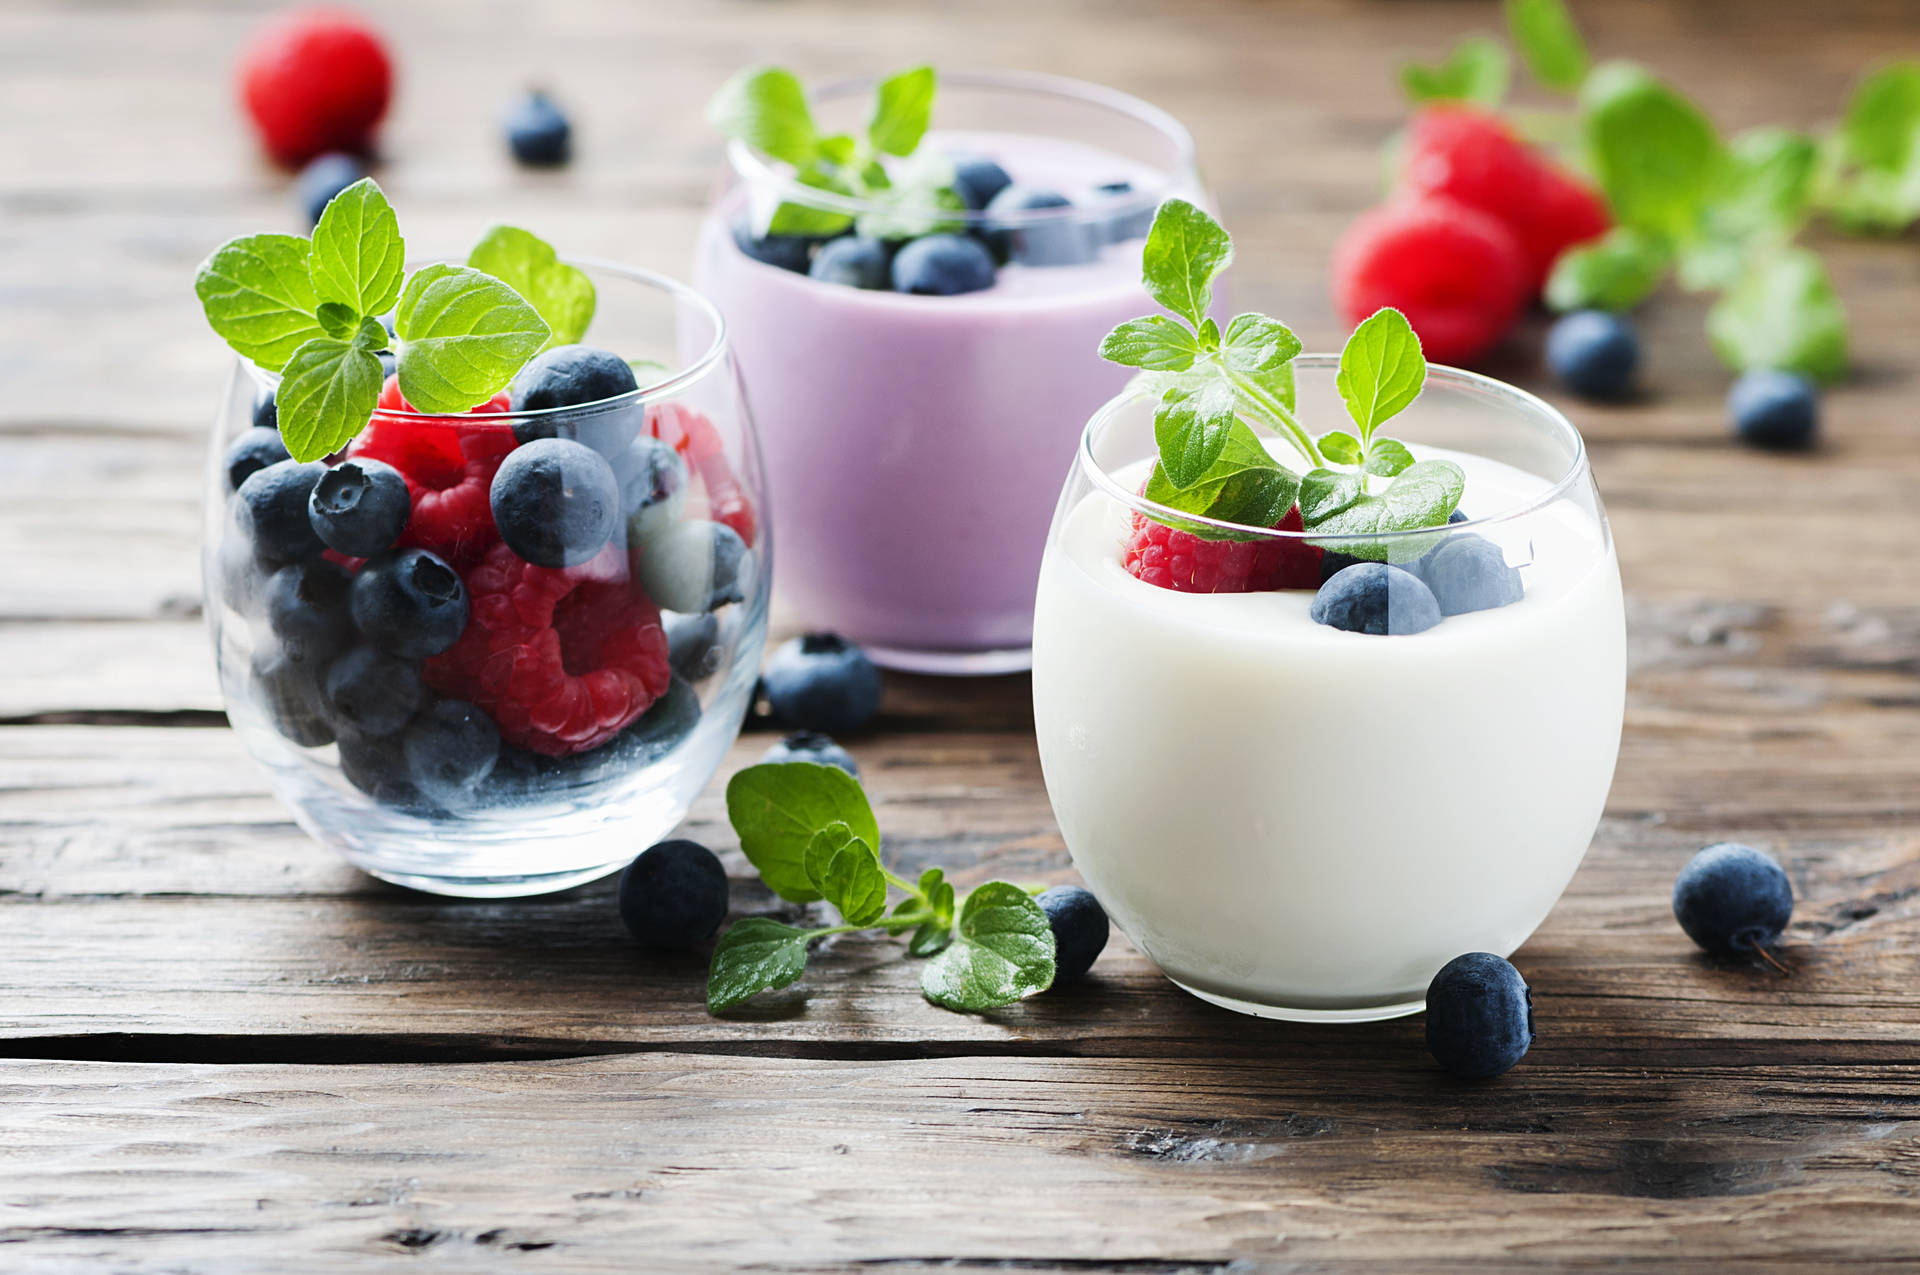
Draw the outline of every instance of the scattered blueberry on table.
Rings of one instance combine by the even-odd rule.
[[[1618,401],[1631,396],[1640,354],[1638,338],[1630,322],[1620,315],[1598,310],[1582,310],[1569,313],[1556,320],[1548,333],[1545,352],[1549,369],[1576,395],[1598,401]]]
[[[337,195],[366,175],[365,168],[356,156],[335,152],[318,156],[301,169],[295,184],[296,197],[310,225],[317,224],[325,208]]]
[[[1047,916],[1056,946],[1054,987],[1084,977],[1110,938],[1110,923],[1106,913],[1092,893],[1081,886],[1062,885],[1048,888],[1037,896],[1037,901]]]
[[[632,937],[645,947],[668,949],[689,947],[711,938],[726,918],[728,907],[728,881],[719,859],[706,847],[684,838],[660,842],[641,853],[623,872],[619,888],[619,909],[622,920]]]
[[[1793,450],[1811,447],[1818,429],[1818,396],[1814,384],[1804,376],[1776,370],[1762,369],[1745,372],[1731,384],[1726,402],[1730,428],[1740,441],[1766,449]]]
[[[549,167],[565,164],[571,156],[571,125],[565,114],[544,92],[529,91],[508,109],[504,122],[505,137],[511,154],[522,166]]]
[[[857,779],[860,775],[859,767],[851,754],[828,735],[815,731],[798,731],[787,735],[766,750],[761,759],[762,764],[775,764],[800,761],[837,767]]]
[[[1703,848],[1680,872],[1673,887],[1672,911],[1685,933],[1701,948],[1720,955],[1767,955],[1767,950],[1777,944],[1791,917],[1794,896],[1788,874],[1774,859],[1751,847],[1735,843],[1720,843]]]
[[[1484,1079],[1509,1071],[1526,1054],[1535,1036],[1531,991],[1519,972],[1506,960],[1492,953],[1476,952],[1453,958],[1435,975],[1427,990],[1425,1031],[1428,1050],[1447,1071],[1463,1079]]]
[[[836,736],[857,733],[870,725],[879,713],[883,684],[879,670],[860,648],[831,633],[813,633],[783,642],[768,661],[761,676],[773,722],[789,730],[812,730]]]

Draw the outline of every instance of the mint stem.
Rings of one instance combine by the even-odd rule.
[[[1326,467],[1327,463],[1311,436],[1286,407],[1257,383],[1241,374],[1228,369],[1227,374],[1235,386],[1267,425],[1287,438],[1313,467]]]
[[[881,869],[882,875],[888,883],[924,901],[924,898],[916,883],[910,882],[904,879],[887,869],[883,865]]]

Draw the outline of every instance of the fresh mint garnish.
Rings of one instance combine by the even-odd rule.
[[[1826,145],[1828,203],[1841,225],[1874,233],[1897,233],[1920,219],[1920,62],[1908,61],[1887,66],[1867,77],[1857,88],[1843,120]]]
[[[282,234],[240,237],[216,249],[198,271],[194,285],[210,325],[238,354],[283,377],[276,396],[280,432],[292,457],[305,463],[341,450],[365,427],[377,404],[383,380],[378,355],[395,340],[382,319],[391,311],[398,336],[400,389],[414,408],[433,413],[463,412],[495,395],[555,334],[533,304],[495,274],[468,267],[433,264],[403,279],[405,244],[386,196],[370,178],[343,190],[324,210],[311,240]],[[578,291],[546,245],[525,232],[499,228],[476,250],[505,272],[519,271],[548,306],[583,329],[592,309],[590,282],[583,312]]]
[[[738,1006],[757,993],[790,985],[804,972],[811,943],[826,936],[871,929],[891,935],[910,934],[907,949],[912,957],[934,957],[922,981],[929,1000],[951,1008],[976,1011],[1005,1005],[1050,986],[1054,971],[1054,941],[1046,915],[1027,890],[1005,882],[988,882],[956,906],[956,893],[940,868],[929,868],[913,883],[886,869],[878,855],[879,833],[860,783],[838,768],[807,762],[755,765],[734,775],[726,791],[728,815],[746,854],[770,889],[791,902],[824,901],[841,915],[839,924],[800,929],[764,918],[742,919],[722,936],[713,954],[707,992],[709,1012],[718,1014]],[[889,892],[906,895],[888,911]]]
[[[1510,35],[1529,71],[1545,87],[1563,92],[1572,92],[1578,89],[1588,74],[1589,59],[1586,47],[1562,0],[1507,0],[1505,10]]]
[[[717,130],[793,167],[795,181],[803,186],[881,205],[859,218],[859,233],[881,238],[905,238],[953,228],[962,223],[937,215],[940,211],[961,211],[965,204],[952,189],[953,169],[945,157],[916,154],[928,127],[937,90],[936,72],[928,65],[890,75],[877,85],[873,107],[864,134],[820,134],[802,86],[793,73],[778,67],[755,68],[737,74],[717,92],[707,107],[707,119]],[[776,206],[761,234],[831,237],[855,224],[852,214],[789,201]],[[881,156],[907,161],[889,167]]]
[[[467,265],[507,283],[533,307],[552,331],[548,346],[576,344],[584,337],[594,315],[597,299],[593,281],[582,271],[560,260],[554,248],[528,231],[509,225],[494,225],[487,230],[469,256]]]
[[[1820,258],[1803,248],[1787,248],[1753,261],[1708,312],[1707,335],[1724,361],[1736,369],[1788,368],[1819,380],[1835,380],[1846,371],[1848,353],[1846,319]]]
[[[1511,76],[1510,59],[1506,49],[1495,40],[1484,35],[1471,35],[1462,40],[1445,61],[1437,65],[1409,63],[1402,67],[1402,85],[1409,98],[1416,102],[1439,101],[1457,101],[1489,106],[1496,105],[1506,96]]]
[[[1143,250],[1143,283],[1151,296],[1174,314],[1128,320],[1111,331],[1100,345],[1103,358],[1141,370],[1134,386],[1157,396],[1154,425],[1157,459],[1145,489],[1146,498],[1176,511],[1247,529],[1242,531],[1169,517],[1168,524],[1210,539],[1244,538],[1274,527],[1297,502],[1306,528],[1331,535],[1411,530],[1443,524],[1458,502],[1465,476],[1448,461],[1416,462],[1403,443],[1377,434],[1380,425],[1409,406],[1425,386],[1426,364],[1416,335],[1398,310],[1381,310],[1355,329],[1342,355],[1337,385],[1354,423],[1354,432],[1336,429],[1315,440],[1297,419],[1293,361],[1302,344],[1283,323],[1253,312],[1234,317],[1223,332],[1210,316],[1212,280],[1232,261],[1232,240],[1211,216],[1186,201],[1168,200],[1158,211]],[[1276,460],[1256,429],[1265,429],[1288,441],[1307,465],[1304,478]],[[1386,557],[1387,546],[1343,547],[1358,555]]]

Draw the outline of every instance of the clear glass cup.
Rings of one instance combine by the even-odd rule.
[[[575,261],[595,281],[599,305],[586,341],[631,360],[684,358],[674,370],[638,368],[639,390],[589,405],[512,413],[500,395],[491,409],[444,417],[386,408],[318,477],[358,457],[390,462],[408,478],[410,514],[395,547],[364,562],[263,532],[231,482],[229,453],[278,379],[239,361],[215,421],[207,476],[203,565],[207,614],[230,721],[302,828],[374,876],[433,893],[494,898],[559,890],[616,870],[679,823],[736,738],[756,681],[767,625],[771,545],[759,449],[719,312],[693,289],[662,276],[601,262]],[[494,473],[516,447],[549,435],[575,439],[608,458],[620,495],[611,537],[583,561],[536,566],[502,541],[489,498]],[[397,624],[374,589],[374,568],[433,599],[430,619]],[[558,518],[543,513],[527,519],[521,537],[557,532]]]
[[[1151,400],[1121,396],[1087,424],[1048,537],[1037,600],[1033,687],[1038,744],[1052,807],[1077,868],[1128,938],[1180,986],[1213,1003],[1254,1015],[1310,1021],[1358,1021],[1416,1012],[1437,969],[1469,950],[1511,954],[1545,918],[1585,854],[1610,788],[1622,725],[1625,670],[1623,607],[1616,556],[1579,434],[1558,411],[1523,391],[1471,373],[1433,367],[1421,398],[1386,428],[1421,455],[1437,448],[1465,467],[1464,521],[1441,530],[1340,539],[1274,530],[1236,550],[1287,564],[1308,587],[1260,593],[1189,594],[1143,582],[1122,566],[1123,547],[1150,514],[1171,512],[1138,496],[1154,455]],[[1389,633],[1346,632],[1312,620],[1313,582],[1354,556],[1386,555],[1431,581],[1443,568],[1437,554],[1478,550],[1469,537],[1491,542],[1525,589],[1517,602],[1448,616],[1421,632],[1389,610]],[[1333,355],[1297,358],[1299,418],[1317,433],[1344,423]]]
[[[1055,77],[1004,72],[943,72],[925,150],[992,157],[1019,183],[1065,191],[1075,205],[1014,212],[942,212],[971,234],[999,233],[1014,255],[987,290],[948,296],[913,295],[826,282],[749,257],[734,233],[742,224],[763,225],[777,204],[791,202],[858,216],[878,206],[796,184],[789,169],[736,142],[701,232],[694,282],[726,313],[765,443],[783,561],[779,596],[799,621],[858,640],[881,664],[925,672],[985,675],[1029,665],[1033,591],[1057,476],[1072,454],[1080,423],[1125,384],[1129,372],[1099,358],[1098,344],[1113,325],[1153,310],[1140,284],[1140,248],[1157,204],[1173,195],[1204,203],[1188,134],[1176,120],[1142,101],[1101,87]],[[857,79],[824,86],[812,94],[823,131],[863,129],[874,80]],[[1114,180],[1130,184],[1124,193],[1096,190]]]

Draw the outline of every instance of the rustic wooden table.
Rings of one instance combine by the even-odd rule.
[[[889,948],[844,940],[821,954],[803,987],[724,1022],[702,1012],[702,958],[645,959],[623,942],[608,883],[524,903],[423,898],[367,880],[299,834],[225,726],[199,616],[196,546],[204,432],[226,364],[189,291],[196,260],[229,234],[295,223],[284,181],[258,161],[229,101],[233,51],[265,5],[8,3],[0,12],[0,945],[0,1265],[9,1270],[330,1269],[420,1259],[448,1270],[739,1267],[1491,1268],[1618,1263],[1741,1270],[1920,1260],[1920,518],[1919,249],[1913,240],[1823,242],[1854,321],[1859,374],[1827,399],[1828,442],[1806,459],[1731,448],[1695,301],[1665,297],[1647,315],[1649,401],[1616,411],[1577,407],[1614,520],[1632,607],[1633,669],[1620,770],[1597,842],[1563,902],[1516,958],[1537,991],[1540,1037],[1521,1068],[1490,1085],[1450,1083],[1424,1055],[1419,1021],[1317,1029],[1243,1019],[1186,998],[1117,937],[1088,985],[978,1018],[931,1009]],[[1235,287],[1324,349],[1338,337],[1323,283],[1329,244],[1376,190],[1377,146],[1400,119],[1393,68],[1499,19],[1491,4],[1005,1],[962,7],[888,1],[437,3],[382,6],[405,76],[381,174],[417,243],[462,244],[494,218],[535,225],[568,249],[683,272],[717,152],[698,110],[723,73],[771,57],[818,75],[939,60],[1041,68],[1134,90],[1188,121],[1242,252]],[[1071,879],[1037,768],[1024,678],[962,684],[891,678],[882,729],[855,744],[899,858],[1021,878]],[[1920,46],[1920,18],[1903,3],[1586,3],[1580,13],[1599,51],[1654,61],[1731,125],[1828,120],[1861,67]],[[1686,856],[1719,838],[1765,845],[1789,863],[1800,899],[1783,977],[1697,955],[1670,920],[1666,892]],[[494,112],[529,77],[554,85],[579,117],[579,162],[555,175],[518,172],[500,154]],[[758,906],[713,784],[687,829],[726,853],[741,906]],[[1541,387],[1529,350],[1496,369]],[[769,743],[749,732],[728,772]]]

